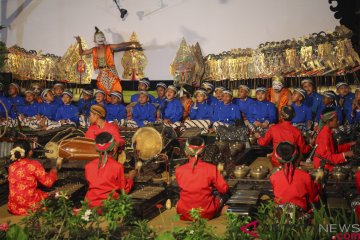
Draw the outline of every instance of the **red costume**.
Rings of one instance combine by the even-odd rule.
[[[270,181],[272,185],[275,199],[275,202],[279,204],[292,203],[308,212],[308,205],[314,202],[315,195],[314,191],[315,191],[314,183],[309,174],[301,170],[295,169],[293,174],[291,183],[288,182],[284,173],[284,170],[277,171],[277,172],[270,176]]]
[[[107,161],[104,167],[99,167],[99,158],[92,161],[85,166],[85,177],[87,181],[89,186],[85,198],[89,201],[90,207],[94,207],[101,206],[103,200],[107,199],[108,195],[113,191],[114,191],[114,197],[118,197],[118,193],[116,191],[121,191],[123,188],[127,194],[133,186],[133,180],[125,178],[123,165],[117,162],[110,156],[108,156]]]
[[[304,154],[310,151],[310,146],[306,144],[304,139],[302,136],[301,131],[297,128],[291,125],[291,122],[287,121],[284,121],[280,123],[272,126],[271,126],[266,133],[265,136],[258,139],[257,142],[260,146],[267,146],[272,140],[274,150],[279,143],[282,142],[286,141],[291,143],[298,147],[300,152]],[[272,153],[272,158],[271,160],[274,167],[280,166],[280,164],[274,155],[274,153]]]
[[[180,198],[177,204],[177,213],[182,215],[179,217],[183,220],[192,220],[188,212],[193,208],[201,208],[202,210],[201,214],[202,218],[211,219],[213,218],[219,209],[220,205],[220,200],[213,195],[212,188],[215,187],[221,195],[228,191],[228,185],[215,166],[211,164],[203,162],[199,159],[194,168],[192,166],[196,158],[190,158],[188,163],[176,168],[176,178],[180,191]]]
[[[321,159],[316,155],[318,155],[327,160],[333,164],[338,164],[342,163],[346,161],[345,157],[343,153],[350,150],[350,146],[348,143],[340,145],[338,145],[337,149],[335,148],[334,141],[332,135],[331,129],[328,126],[324,125],[324,126],[321,130],[316,139],[316,144],[318,145],[315,151],[315,154],[313,162],[315,168],[319,168]],[[325,168],[332,172],[333,169],[333,165],[326,163]]]
[[[37,206],[43,199],[47,198],[48,194],[42,191],[37,188],[38,182],[47,187],[51,187],[57,179],[56,171],[52,170],[47,174],[44,169],[42,165],[38,162],[34,160],[23,158],[11,164],[9,168],[9,174],[8,178],[9,182],[9,190],[8,209],[12,214],[21,215],[27,215],[29,210],[36,210]]]
[[[99,134],[103,132],[107,132],[111,134],[114,138],[114,139],[118,146],[122,149],[125,143],[124,139],[121,137],[118,126],[114,124],[106,122],[105,123],[103,127],[104,128],[98,128],[100,127],[96,124],[94,124],[90,126],[85,134],[85,136],[86,138],[95,139],[95,137]]]
[[[357,171],[355,174],[355,181],[358,195],[359,193],[360,195],[360,171]],[[360,205],[358,205],[355,207],[356,215],[357,213],[358,223],[360,220]]]

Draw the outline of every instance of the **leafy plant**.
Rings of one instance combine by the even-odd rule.
[[[247,239],[251,239],[251,236],[241,231],[240,230],[241,227],[251,222],[251,217],[247,216],[240,216],[236,214],[232,213],[226,213],[226,230],[225,234],[224,239],[228,240]]]
[[[133,228],[131,232],[130,232],[124,236],[123,240],[140,240],[138,239],[147,240],[151,240],[155,239],[156,235],[157,235],[154,229],[150,228],[147,224],[148,222],[149,221],[145,220],[134,221],[135,228]]]
[[[193,220],[188,227],[182,228],[174,228],[173,232],[173,236],[177,239],[192,240],[207,240],[220,239],[219,237],[214,234],[212,227],[208,226],[207,224],[207,220],[201,218],[201,210],[202,209],[194,208],[189,211],[190,216]]]

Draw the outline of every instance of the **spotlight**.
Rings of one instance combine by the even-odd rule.
[[[120,11],[121,17],[123,20],[126,15],[127,15],[128,11],[125,9],[121,8]]]

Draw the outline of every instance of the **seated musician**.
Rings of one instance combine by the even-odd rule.
[[[218,103],[222,102],[223,94],[223,90],[224,92],[225,88],[221,86],[217,86],[219,87],[216,87],[214,92],[215,94],[215,98],[218,100],[212,105],[216,107],[218,104]]]
[[[48,127],[52,126],[56,127],[59,126],[59,123],[55,122],[56,113],[59,106],[59,105],[54,102],[54,96],[51,90],[49,89],[44,89],[41,94],[42,99],[43,97],[43,101],[40,105],[39,110],[39,114],[37,117],[39,127]]]
[[[306,96],[304,102],[305,105],[311,109],[312,113],[312,118],[314,119],[321,105],[323,96],[316,92],[316,87],[312,79],[306,78],[308,79],[303,79],[301,82],[301,87],[305,90],[307,95]]]
[[[315,202],[315,198],[317,190],[311,177],[308,173],[302,170],[297,169],[297,162],[299,155],[299,153],[296,146],[288,142],[280,142],[275,149],[274,154],[279,162],[283,165],[283,169],[277,171],[270,176],[270,181],[272,185],[274,195],[274,199],[275,203],[281,205],[289,203],[293,204],[303,210],[305,213],[309,211],[311,207],[311,204]]]
[[[36,118],[36,117],[39,113],[39,108],[40,106],[35,99],[35,93],[31,90],[26,90],[25,93],[25,103],[23,106],[19,106],[19,111],[18,109],[19,117],[19,118],[21,121],[22,126],[29,126],[33,123],[37,121]]]
[[[55,169],[51,169],[49,173],[46,173],[42,165],[37,161],[28,159],[32,157],[32,150],[29,142],[25,140],[19,140],[14,143],[13,148],[10,152],[10,158],[13,162],[9,167],[8,182],[9,180],[9,188],[8,209],[10,213],[17,215],[27,215],[30,210],[34,211],[39,207],[39,203],[44,199],[48,197],[48,194],[42,191],[38,187],[38,183],[39,183],[46,187],[51,187],[57,179],[57,174]]]
[[[110,98],[111,102],[110,103],[106,105],[106,110],[107,112],[106,117],[106,121],[110,122],[114,122],[117,126],[121,121],[121,120],[126,118],[126,110],[125,106],[121,103],[122,101],[122,95],[120,92],[116,91],[110,93]]]
[[[202,161],[202,156],[205,148],[205,144],[203,139],[199,137],[192,137],[187,140],[185,147],[185,152],[190,162],[176,168],[175,172],[176,178],[180,192],[180,198],[176,206],[177,212],[182,220],[192,220],[188,212],[193,208],[202,208],[201,215],[202,218],[211,219],[217,216],[222,211],[222,201],[219,196],[215,196],[213,193],[213,187],[221,194],[225,194],[228,190],[228,185],[222,176],[214,165]]]
[[[99,104],[105,106],[106,106],[107,102],[106,104],[106,95],[104,91],[99,89],[95,89],[94,92],[94,96],[95,104]]]
[[[178,127],[182,124],[180,122],[182,119],[184,110],[182,105],[179,99],[176,98],[178,92],[175,86],[171,85],[169,85],[166,91],[166,100],[163,106],[161,113],[162,120],[164,124],[170,126],[174,128]]]
[[[62,100],[63,104],[58,107],[55,117],[55,121],[60,121],[61,125],[72,124],[77,125],[79,120],[79,114],[78,109],[72,102],[73,95],[71,91],[67,90],[64,90],[63,93]]]
[[[133,107],[132,112],[132,120],[134,121],[128,121],[128,127],[142,127],[148,123],[152,123],[156,121],[156,107],[151,103],[149,103],[149,93],[145,91],[140,91],[139,94],[138,99],[138,103]]]
[[[359,122],[360,122],[360,87],[357,87],[355,91],[355,97],[353,101],[351,112],[351,116],[349,117],[351,125],[352,124]]]
[[[89,119],[91,126],[90,126],[85,134],[85,138],[95,139],[97,135],[98,135],[103,132],[110,132],[114,138],[115,141],[117,145],[118,149],[122,150],[123,147],[125,143],[124,139],[121,137],[118,126],[112,123],[110,123],[105,120],[106,116],[106,110],[103,105],[96,104],[90,107],[90,115]]]
[[[138,81],[138,91],[148,91],[150,87],[150,82],[148,78],[143,78]],[[133,95],[132,94],[130,102],[138,102],[139,93],[137,93]],[[150,94],[149,95],[149,101],[150,103],[154,103],[155,101],[155,97]]]
[[[247,120],[249,120],[245,122],[249,128],[252,132],[257,131],[264,132],[269,126],[271,124],[275,123],[277,119],[277,112],[276,108],[274,104],[266,100],[267,92],[267,91],[265,87],[257,87],[256,90],[256,101],[251,104],[250,104],[248,112]]]
[[[356,143],[354,142],[348,143],[335,146],[334,141],[332,134],[332,130],[338,126],[338,122],[337,111],[333,108],[325,108],[322,113],[320,117],[321,119],[319,125],[319,133],[316,139],[317,149],[316,147],[313,163],[315,168],[324,167],[330,171],[334,170],[333,169],[334,165],[346,163],[348,160],[346,159],[354,156],[353,151],[350,151],[350,147]]]
[[[315,128],[318,128],[319,123],[321,119],[321,115],[325,108],[333,108],[336,110],[337,114],[337,118],[339,125],[342,125],[343,123],[343,112],[341,108],[337,106],[336,98],[336,94],[332,91],[326,91],[324,92],[323,93],[323,99],[322,104],[321,104],[319,109],[318,110],[315,121]]]
[[[19,115],[19,107],[24,105],[26,103],[25,102],[24,98],[20,96],[20,88],[18,84],[14,83],[10,83],[9,86],[8,91],[8,95],[9,95],[6,99],[6,100],[5,104],[8,110],[9,117],[10,117],[13,119],[17,118]]]
[[[217,98],[213,96],[214,89],[214,85],[208,82],[204,82],[201,84],[201,88],[205,90],[207,93],[208,97],[206,102],[208,103],[206,104],[212,105],[212,106],[217,104],[218,103],[218,99]]]
[[[240,85],[238,89],[238,98],[234,99],[234,103],[239,107],[241,114],[244,119],[247,119],[247,117],[249,113],[249,106],[256,101],[254,99],[250,97],[249,96],[250,88],[246,85]]]
[[[157,83],[156,87],[156,91],[158,96],[157,99],[156,97],[153,103],[159,104],[159,107],[160,109],[163,105],[166,99],[165,92],[166,94],[167,85],[165,83],[161,82],[159,83]]]
[[[311,130],[312,124],[312,114],[311,109],[304,104],[304,100],[306,96],[306,91],[300,88],[295,88],[293,93],[292,96],[292,102],[293,102],[291,106],[293,107],[295,111],[295,115],[291,122],[293,122],[291,123],[302,131],[304,131]]]
[[[282,107],[287,105],[291,105],[291,91],[287,88],[284,87],[284,79],[281,75],[276,75],[272,77],[272,88],[268,88],[268,101],[272,102],[276,107],[279,114],[282,108]]]
[[[62,98],[64,90],[65,90],[65,86],[61,83],[56,83],[53,87],[54,98],[54,102],[59,105],[59,106],[63,104]]]
[[[91,208],[102,206],[102,201],[106,200],[109,194],[113,194],[113,197],[117,197],[119,193],[123,190],[127,193],[129,193],[133,185],[136,174],[135,170],[129,172],[129,176],[127,180],[125,177],[123,165],[115,160],[111,154],[116,145],[115,138],[111,135],[114,133],[102,132],[96,136],[95,140],[96,146],[95,144],[96,149],[99,153],[99,157],[85,165],[85,177],[89,186],[85,198],[88,202]]]
[[[81,97],[77,103],[77,105],[79,113],[79,118],[80,126],[85,127],[86,127],[86,124],[89,117],[90,112],[90,108],[94,103],[95,105],[95,101],[93,98],[94,92],[92,88],[84,88],[81,93]]]
[[[218,126],[222,125],[226,126],[234,124],[237,119],[241,119],[240,111],[238,107],[238,106],[233,103],[232,104],[233,95],[232,91],[228,90],[224,90],[223,93],[223,101],[219,103],[216,106],[213,110],[213,116],[212,120],[213,122],[213,126],[215,130]]]
[[[207,97],[207,93],[202,89],[198,89],[195,93],[196,102],[191,105],[190,110],[190,120],[186,120],[184,123],[185,127],[188,128],[196,127],[201,129],[203,133],[207,133],[210,126],[213,115],[213,107],[207,104],[206,101]]]
[[[291,121],[295,115],[295,112],[292,106],[284,106],[280,114],[281,119],[280,123],[270,126],[270,127],[263,137],[261,137],[260,133],[256,132],[254,136],[257,138],[257,143],[261,146],[267,146],[271,141],[273,145],[273,150],[271,161],[274,167],[281,166],[277,159],[275,155],[275,149],[278,144],[285,141],[290,143],[294,145],[299,149],[302,154],[306,154],[311,150],[310,146],[306,144],[304,139],[300,130],[291,124]]]
[[[350,122],[351,120],[351,116],[352,106],[355,95],[355,94],[351,92],[350,86],[345,82],[338,82],[336,85],[336,90],[338,94],[337,97],[339,103],[339,107],[343,109],[344,117],[344,122]]]

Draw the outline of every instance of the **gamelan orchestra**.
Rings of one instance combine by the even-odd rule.
[[[318,72],[310,73],[309,62],[305,67],[309,76],[295,77],[296,73],[277,71],[265,77],[259,77],[233,83],[211,79],[209,68],[214,56],[204,58],[195,54],[183,57],[186,51],[198,51],[199,46],[186,48],[185,44],[171,65],[175,80],[173,85],[165,81],[153,84],[149,78],[144,77],[143,66],[127,72],[128,76],[137,79],[137,91],[125,102],[125,92],[114,62],[114,52],[119,50],[129,54],[138,53],[141,59],[137,62],[129,60],[127,64],[145,64],[146,60],[140,53],[145,50],[137,40],[108,45],[104,33],[97,28],[94,37],[95,47],[87,48],[81,37],[76,37],[76,54],[97,72],[96,85],[83,84],[78,100],[67,82],[53,81],[46,82],[14,80],[8,84],[1,84],[0,108],[1,142],[1,205],[6,204],[8,212],[14,215],[26,215],[31,211],[38,211],[41,201],[64,191],[74,203],[74,209],[79,206],[79,202],[86,200],[91,208],[101,209],[104,201],[110,195],[115,198],[122,194],[127,194],[137,201],[136,215],[144,219],[152,219],[159,214],[156,204],[171,205],[185,222],[193,220],[189,210],[196,208],[201,209],[201,217],[210,220],[227,212],[252,216],[262,200],[272,200],[279,210],[289,205],[298,212],[298,217],[311,220],[314,210],[323,202],[329,207],[349,210],[357,198],[360,187],[360,86],[357,77],[360,62],[356,56],[351,69],[331,73],[326,91],[318,85],[323,85]],[[345,76],[350,71],[355,81],[350,82]],[[225,61],[226,57],[217,56],[216,61]],[[212,73],[223,66],[212,67]],[[196,70],[202,74],[190,75]],[[354,209],[360,215],[360,206]]]

